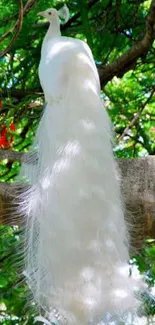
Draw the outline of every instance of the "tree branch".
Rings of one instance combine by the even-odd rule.
[[[132,48],[130,48],[127,52],[122,55],[115,61],[111,63],[106,65],[105,67],[101,67],[99,72],[100,76],[100,80],[103,88],[109,80],[110,81],[114,76],[121,77],[128,71],[132,69],[136,64],[138,59],[143,56],[147,54],[148,51],[151,47],[155,38],[155,0],[152,0],[148,15],[147,14],[145,33],[143,39],[135,43]]]
[[[2,97],[6,97],[6,98],[10,96],[13,98],[22,99],[27,96],[31,95],[32,97],[32,95],[39,96],[43,95],[43,93],[40,87],[40,89],[12,89],[8,88],[10,89],[5,88],[0,91]]]
[[[155,238],[155,204],[154,200],[155,194],[155,156],[149,156],[148,157],[137,159],[118,159],[118,162],[122,177],[121,180],[121,188],[122,194],[126,209],[125,214],[126,219],[130,226],[132,252],[134,251],[133,247],[137,249],[141,248],[144,240],[149,237],[151,238]],[[16,215],[16,209],[17,209],[15,196],[16,196],[29,188],[29,185],[20,184],[12,183],[14,184],[4,183],[0,183],[0,224],[9,224],[7,225],[16,224],[21,225],[25,219],[21,214],[15,221],[13,216]]]
[[[142,112],[145,108],[146,106],[149,102],[153,96],[153,95],[155,92],[155,87],[154,87],[151,92],[150,96],[147,99],[142,105],[138,112],[137,112],[133,118],[130,122],[128,126],[129,127],[126,127],[122,133],[118,138],[118,141],[122,140],[124,136],[128,133],[129,129],[130,129],[134,126],[136,122],[139,118]]]
[[[0,41],[1,42],[11,34],[15,31],[16,28],[16,32],[15,34],[12,38],[9,44],[6,49],[0,52],[0,57],[4,56],[10,49],[15,41],[18,37],[22,27],[23,22],[23,18],[28,12],[31,8],[36,2],[38,0],[28,0],[24,8],[23,9],[23,4],[22,0],[20,0],[20,5],[19,16],[16,22],[12,28],[1,36]]]
[[[23,163],[30,164],[35,164],[37,161],[37,153],[35,152],[30,152],[26,153],[24,152],[20,152],[9,150],[0,150],[0,160],[8,159],[10,162],[15,161],[19,161]]]
[[[23,4],[22,0],[20,0],[20,3],[19,16],[17,21],[13,28],[11,28],[11,34],[15,29],[15,28],[17,29],[16,32],[12,38],[9,44],[6,49],[0,52],[0,57],[4,56],[10,49],[12,46],[15,40],[17,39],[22,27],[23,21]],[[4,38],[4,36],[2,36],[1,41],[8,35],[8,33],[6,33]]]

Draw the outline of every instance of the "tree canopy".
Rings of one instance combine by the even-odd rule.
[[[93,53],[100,77],[102,94],[104,105],[110,116],[113,123],[116,136],[114,151],[118,158],[134,158],[155,154],[155,51],[154,43],[155,37],[155,0],[79,0],[75,1],[67,0],[65,2],[70,10],[70,20],[61,27],[62,34],[84,40],[89,44]],[[30,147],[44,107],[44,99],[38,76],[38,69],[42,41],[48,27],[48,23],[36,14],[41,11],[51,7],[59,8],[63,5],[64,1],[44,0],[0,0],[0,150],[8,149],[27,152]],[[20,233],[20,228],[1,226],[1,233],[0,250],[1,254],[0,259],[1,266],[0,285],[2,292],[0,303],[0,319],[3,324],[33,324],[34,306],[28,310],[26,306],[27,289],[25,284],[21,283],[22,279],[17,274],[16,268],[12,266],[13,254],[18,249]],[[155,247],[153,241],[149,241],[142,252],[132,260],[145,275],[149,286],[153,286],[155,282]],[[14,161],[7,159],[6,155],[0,163],[0,182],[13,182],[19,171],[20,165],[18,159]],[[145,308],[149,315],[155,314],[155,298],[147,298]]]

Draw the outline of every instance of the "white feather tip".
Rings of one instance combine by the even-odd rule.
[[[69,9],[65,3],[64,5],[61,9],[60,7],[60,10],[58,10],[59,17],[63,19],[64,19],[64,20],[66,24],[69,19],[69,15],[70,17],[69,13]]]

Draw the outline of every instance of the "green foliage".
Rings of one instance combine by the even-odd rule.
[[[109,109],[109,113],[113,122],[115,129],[116,134],[120,135],[134,117],[134,116],[146,102],[151,92],[151,88],[154,82],[154,75],[147,73],[143,74],[143,69],[140,65],[135,71],[131,71],[127,73],[122,79],[117,79],[115,76],[112,81],[108,83],[105,90],[105,94],[110,100],[107,106]],[[153,96],[146,105],[139,118],[134,125],[128,132],[121,142],[120,140],[115,150],[118,157],[132,158],[138,157],[145,156],[149,154],[153,155],[155,151],[155,131],[154,127],[155,117],[155,101]]]
[[[2,325],[17,324],[24,325],[33,323],[34,315],[33,305],[30,304],[29,308],[27,307],[28,295],[26,284],[23,282],[24,277],[20,270],[21,270],[20,253],[20,234],[21,236],[20,230],[16,227],[0,226],[0,233],[1,237],[0,244],[0,303],[0,320]]]
[[[47,24],[41,24],[36,12],[55,6],[59,9],[65,1],[39,0],[24,17],[22,29],[19,35],[6,55],[0,59],[0,95],[2,103],[0,107],[0,126],[4,125],[8,128],[10,123],[14,123],[16,130],[13,134],[13,141],[10,148],[19,151],[27,151],[31,145],[43,108],[43,98],[38,77],[38,66],[40,58],[41,43],[47,28]],[[155,50],[153,46],[149,52],[139,59],[136,66],[131,68],[129,72],[123,75],[121,79],[115,77],[103,88],[103,97],[105,101],[105,106],[112,120],[116,134],[116,143],[115,152],[118,157],[125,157],[129,158],[155,154],[155,103],[153,95],[147,103],[154,85],[155,75]],[[121,0],[115,1],[107,0],[75,1],[67,0],[66,2],[71,12],[72,21],[62,28],[63,34],[86,40],[90,45],[98,67],[112,62],[128,50],[135,42],[143,37],[145,29],[145,21],[151,1],[137,0]],[[16,227],[1,227],[0,254],[0,321],[2,325],[18,324],[23,325],[32,325],[34,317],[34,307],[31,303],[27,304],[28,299],[26,286],[23,281],[23,274],[17,273],[17,259],[14,254],[19,251],[20,237],[20,230]],[[147,242],[142,251],[130,262],[137,265],[140,272],[144,274],[149,288],[155,286],[155,247],[154,242]],[[19,0],[0,0],[0,36],[8,32],[14,25],[17,20],[19,11]],[[8,181],[12,182],[19,171],[21,165],[17,162],[12,163],[4,159],[0,164],[0,181],[4,182]],[[146,294],[144,310],[148,315],[155,315],[155,302],[154,297]],[[118,138],[133,119],[135,114],[143,108],[139,117],[121,141]],[[0,43],[2,51],[7,47],[12,38],[12,33],[8,33],[7,37]],[[28,1],[24,0],[24,7]]]
[[[151,316],[155,315],[155,240],[147,240],[144,246],[144,247],[138,255],[132,258],[131,265],[137,265],[140,272],[140,273],[144,274],[145,280],[148,286],[149,291],[144,293],[143,296],[144,305],[143,303],[142,314]]]

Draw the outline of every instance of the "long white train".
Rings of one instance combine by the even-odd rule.
[[[135,314],[138,303],[134,293],[141,286],[141,279],[130,278],[128,263],[129,256],[128,249],[128,233],[124,218],[124,213],[120,196],[120,191],[117,179],[115,162],[113,156],[111,144],[111,128],[109,120],[100,98],[100,85],[98,75],[92,54],[88,46],[82,41],[60,35],[59,12],[54,9],[49,9],[41,14],[49,20],[50,26],[43,42],[41,59],[39,69],[40,80],[47,104],[36,134],[33,147],[38,149],[38,164],[32,167],[23,165],[21,173],[32,186],[21,198],[21,210],[26,212],[27,222],[25,233],[26,244],[25,255],[25,272],[28,284],[32,292],[34,300],[45,313],[47,321],[41,315],[39,319],[48,324],[52,323],[73,325],[120,324],[125,320],[128,314]]]

